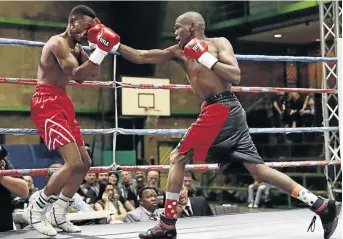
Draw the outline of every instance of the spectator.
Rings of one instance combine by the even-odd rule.
[[[126,216],[126,212],[122,204],[119,199],[120,199],[120,196],[118,192],[115,188],[114,185],[107,183],[104,182],[100,184],[100,188],[98,201],[95,203],[94,207],[96,211],[108,211],[112,212],[110,219],[107,223],[111,223],[110,224],[114,223],[123,222],[123,221]]]
[[[135,208],[127,199],[123,192],[125,190],[121,190],[121,185],[119,183],[119,178],[117,174],[113,172],[110,172],[109,175],[109,180],[108,180],[110,184],[114,185],[115,189],[116,189],[120,196],[120,201],[124,206],[127,211],[131,211],[135,209]]]
[[[113,172],[110,172],[108,175],[108,182],[116,186],[117,187],[119,183],[119,178],[117,174]]]
[[[189,173],[185,173],[183,183],[184,187],[186,187],[188,191],[188,197],[192,197],[196,196],[196,189],[193,185],[193,178],[191,174]]]
[[[305,127],[313,127],[314,125],[315,106],[314,95],[315,94],[311,93],[307,95],[305,99],[301,110],[300,113],[302,115],[303,123],[302,125]]]
[[[292,92],[291,95],[292,100],[292,104],[290,113],[292,128],[295,128],[301,123],[300,118],[300,111],[302,107],[300,96],[300,94],[296,92]]]
[[[28,197],[29,190],[27,184],[22,177],[0,176],[0,232],[3,232],[13,230],[13,218],[12,214],[13,210],[12,201],[12,194],[24,198]],[[8,156],[6,149],[2,146],[0,146],[0,169],[5,170],[14,169],[14,168],[7,156]]]
[[[188,197],[188,192],[187,187],[183,186],[180,193],[177,210],[177,217],[180,218],[185,217],[204,216],[208,216],[213,215],[213,213],[206,199],[205,198],[201,196],[197,197]]]
[[[283,108],[285,101],[285,96],[283,92],[280,93],[272,97],[272,103],[273,121],[273,126],[276,127],[283,127],[283,122],[284,106]]]
[[[83,183],[80,187],[79,191],[81,196],[83,196],[85,202],[90,205],[93,206],[95,202],[96,202],[99,195],[99,184],[97,181],[96,174],[94,173],[87,173],[85,177],[85,183]]]
[[[102,182],[103,181],[108,182],[109,177],[109,173],[105,172],[107,173],[99,173],[98,176],[98,182]]]
[[[157,192],[155,188],[149,186],[145,186],[139,191],[140,205],[140,206],[133,211],[130,212],[126,215],[125,222],[131,223],[136,222],[141,222],[153,220],[153,221],[157,221],[160,216],[160,212],[158,212]]]
[[[13,206],[14,204],[15,209],[24,209],[28,205],[29,197],[39,189],[34,186],[33,180],[31,176],[23,176],[23,178],[27,184],[27,185],[29,189],[29,193],[27,197],[14,197],[13,202]]]
[[[159,187],[160,181],[160,176],[158,171],[149,171],[147,177],[147,186],[149,186],[155,188],[157,192],[158,196],[158,207],[163,208],[164,208],[165,200],[165,192]]]
[[[133,206],[136,207],[138,203],[137,186],[137,185],[136,181],[132,179],[131,172],[126,171],[122,171],[121,176],[122,182],[122,186],[120,189],[125,197],[126,197]]]
[[[143,171],[138,171],[134,174],[136,174],[137,190],[138,193],[139,191],[139,190],[145,186],[145,176]]]
[[[249,185],[248,190],[248,203],[249,203],[248,207],[251,208],[257,208],[259,207],[262,196],[266,199],[269,197],[270,185],[262,182],[255,181],[253,184]],[[255,200],[254,197],[254,191],[257,190]]]

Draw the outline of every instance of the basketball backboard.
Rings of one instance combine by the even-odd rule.
[[[121,100],[122,102],[122,115],[129,116],[147,116],[147,108],[151,109],[149,113],[151,115],[166,116],[170,116],[170,90],[166,89],[149,89],[127,88],[121,88],[122,94]],[[154,78],[130,77],[122,77],[122,82],[125,83],[153,84],[170,84],[170,79]]]

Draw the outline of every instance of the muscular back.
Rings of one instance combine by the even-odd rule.
[[[174,51],[175,56],[177,61],[184,69],[186,71],[188,80],[191,86],[193,91],[197,97],[203,100],[212,95],[221,93],[227,91],[231,91],[231,84],[225,79],[219,76],[219,75],[200,64],[196,60],[188,59],[185,57],[182,50],[175,46]],[[221,50],[218,42],[218,38],[210,38],[205,41],[208,45],[208,52],[215,57],[220,60],[220,56],[219,54]],[[233,60],[237,63],[236,59]]]
[[[58,52],[68,56],[70,62],[75,66],[79,66],[83,62],[83,58],[81,53],[83,52],[81,47],[79,44],[73,45],[68,43],[67,39],[62,35],[57,35],[50,38],[47,43],[43,47],[37,74],[37,78],[38,84],[49,84],[57,86],[63,89],[65,89],[72,77],[65,73],[59,63],[60,54],[56,56],[54,52]]]

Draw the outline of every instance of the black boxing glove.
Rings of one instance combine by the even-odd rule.
[[[6,149],[2,146],[0,146],[0,159],[3,159],[8,156],[8,153]]]

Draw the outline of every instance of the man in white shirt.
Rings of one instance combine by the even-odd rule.
[[[204,197],[198,196],[200,197],[188,197],[188,192],[187,187],[183,186],[180,193],[179,202],[178,200],[177,217],[180,218],[184,217],[205,216],[209,216],[213,215],[213,213],[207,201]]]

